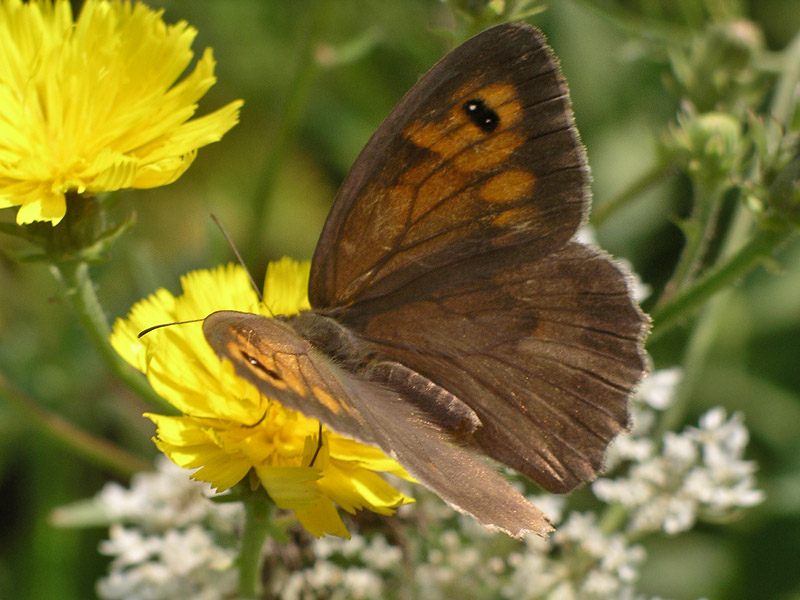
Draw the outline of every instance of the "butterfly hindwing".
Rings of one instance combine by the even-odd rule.
[[[383,353],[443,387],[475,411],[482,425],[473,436],[483,452],[555,492],[564,492],[597,475],[607,443],[628,425],[627,400],[633,385],[642,377],[646,364],[641,346],[647,320],[630,297],[626,275],[601,252],[573,242],[543,260],[528,261],[525,252],[507,249],[436,269],[395,293],[357,303],[340,311],[336,317]]]

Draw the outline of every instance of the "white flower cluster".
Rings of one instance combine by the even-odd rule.
[[[285,580],[273,581],[273,594],[282,600],[315,600],[321,598],[364,600],[393,597],[393,593],[389,588],[389,582],[399,580],[402,561],[402,551],[396,546],[390,545],[382,535],[374,535],[367,538],[355,533],[350,540],[328,537],[315,540],[312,545],[315,561],[310,567],[291,572]]]
[[[599,526],[593,513],[571,512],[558,526],[548,542],[532,534],[521,543],[488,532],[466,517],[459,517],[459,526],[443,532],[430,543],[426,560],[419,561],[414,572],[414,590],[412,596],[435,600],[446,600],[456,597],[493,598],[515,600],[577,600],[581,599],[604,600],[634,599],[639,570],[646,557],[644,549],[640,545],[630,544],[623,534],[605,534]],[[530,499],[558,524],[564,497],[541,496]],[[423,511],[427,501],[423,499]]]
[[[657,529],[673,534],[690,529],[698,519],[722,519],[763,499],[763,493],[755,488],[753,463],[742,460],[748,436],[739,414],[728,417],[722,408],[712,409],[701,418],[698,426],[656,437],[658,412],[669,407],[681,377],[681,370],[655,371],[644,384],[632,409],[633,429],[615,441],[606,457],[610,472],[622,473],[597,480],[591,489],[601,501],[611,504],[600,517],[592,512],[564,512],[565,497],[546,495],[531,499],[558,527],[548,542],[532,534],[521,542],[485,531],[475,520],[453,512],[434,495],[416,487],[417,504],[401,507],[397,517],[407,525],[398,531],[398,546],[379,533],[353,535],[351,540],[297,538],[295,545],[269,541],[264,550],[269,568],[269,593],[280,600],[348,600],[415,597],[438,600],[460,597],[524,600],[645,600],[636,591],[637,577],[646,557],[644,547],[630,541]],[[234,562],[237,533],[244,518],[239,504],[215,504],[206,499],[211,489],[188,478],[185,471],[163,459],[157,472],[136,476],[129,491],[112,483],[99,494],[99,502],[113,523],[110,539],[102,544],[101,551],[113,557],[109,575],[98,583],[98,594],[103,600],[189,598],[212,600],[235,596],[236,574]]]
[[[699,427],[687,427],[680,433],[666,432],[660,441],[652,439],[652,430],[655,419],[654,409],[666,409],[671,399],[671,391],[680,376],[678,370],[655,372],[643,388],[640,398],[644,401],[635,410],[633,431],[617,440],[609,453],[609,461],[615,465],[628,461],[629,467],[626,475],[599,479],[593,484],[593,493],[604,502],[623,505],[629,513],[628,527],[631,532],[645,532],[663,529],[669,535],[692,529],[697,519],[717,520],[729,517],[740,509],[760,503],[764,498],[763,492],[755,488],[755,462],[742,460],[748,440],[748,432],[739,413],[728,417],[724,409],[714,408],[701,417]]]
[[[763,493],[754,487],[754,463],[741,460],[749,437],[739,415],[728,418],[723,409],[713,409],[701,418],[699,427],[687,427],[681,434],[665,433],[661,441],[653,439],[659,412],[669,407],[683,373],[678,369],[654,372],[642,387],[632,409],[633,431],[617,439],[608,453],[608,467],[624,474],[596,482],[592,489],[600,500],[625,507],[630,524],[627,532],[608,532],[604,526],[609,515],[615,521],[621,513],[610,507],[601,521],[594,512],[570,512],[562,519],[564,497],[545,496],[532,499],[558,527],[548,542],[528,535],[521,548],[486,532],[472,520],[461,516],[459,526],[433,537],[424,560],[417,561],[414,595],[435,600],[460,597],[566,600],[644,600],[635,590],[639,572],[647,557],[643,547],[630,541],[640,533],[660,529],[675,533],[691,527],[697,518],[723,518],[739,507],[751,506],[763,500]],[[418,506],[406,509],[427,511],[425,497],[418,496]],[[641,503],[624,503],[619,496],[641,499]]]
[[[237,583],[237,570],[232,566],[237,553],[234,548],[227,549],[219,547],[206,529],[198,525],[192,525],[185,529],[170,530],[161,535],[146,535],[136,528],[113,525],[110,531],[110,539],[101,544],[100,552],[114,557],[108,575],[97,582],[96,590],[99,598],[110,600],[173,600],[177,598],[191,598],[197,600],[222,600],[230,597],[235,592]]]
[[[156,470],[133,475],[129,489],[114,482],[107,483],[95,498],[109,521],[135,524],[147,532],[160,532],[200,523],[209,523],[211,527],[222,533],[234,534],[245,516],[243,509],[239,503],[215,503],[208,499],[216,494],[209,484],[191,479],[187,470],[177,466],[161,454],[156,461]]]
[[[171,600],[178,598],[213,600],[228,598],[236,592],[237,572],[233,562],[237,554],[236,532],[243,520],[242,506],[238,504],[215,504],[207,498],[213,493],[207,484],[189,479],[186,471],[163,457],[157,462],[157,471],[135,475],[128,490],[115,483],[108,483],[94,500],[111,524],[109,539],[101,543],[100,552],[113,557],[108,575],[97,582],[97,596],[104,600]]]
[[[559,526],[545,555],[539,543],[523,554],[512,554],[508,561],[516,567],[511,583],[503,591],[503,598],[549,598],[571,599],[578,598],[617,599],[634,598],[634,586],[646,557],[644,549],[638,545],[630,545],[622,534],[608,535],[601,530],[593,513],[572,512]],[[538,567],[535,577],[529,568],[532,562]]]

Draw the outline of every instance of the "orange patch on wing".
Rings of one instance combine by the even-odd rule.
[[[314,398],[327,408],[334,414],[339,414],[343,407],[342,403],[336,400],[329,394],[319,386],[312,386],[311,389]]]
[[[522,106],[519,101],[515,100],[497,107],[496,111],[500,120],[500,126],[501,130],[515,126],[522,120],[523,114]]]
[[[469,146],[479,142],[485,138],[485,134],[478,128],[470,124],[465,124],[454,131],[450,132],[434,144],[430,149],[446,158],[450,158],[455,156],[464,150]]]
[[[227,348],[229,355],[244,363],[249,367],[251,372],[259,378],[267,382],[271,385],[281,390],[285,390],[287,386],[285,381],[268,376],[265,371],[276,372],[282,371],[272,356],[259,352],[247,341],[240,341],[232,340],[227,343]],[[246,355],[253,357],[264,368],[259,368],[252,364]],[[241,349],[244,344],[247,350]]]
[[[463,111],[463,103],[469,100],[481,100],[487,107],[496,112],[499,118],[499,131],[503,130],[516,125],[522,120],[522,108],[517,90],[513,84],[497,82],[483,87],[465,86],[453,95],[453,103],[462,115],[467,118]]]
[[[463,85],[454,93],[452,95],[450,100],[452,104],[459,106],[466,100],[477,97],[482,94],[482,92],[485,88],[479,80],[473,80]]]
[[[508,228],[508,226],[513,225],[517,227],[526,229],[530,228],[536,217],[539,211],[531,205],[525,205],[505,210],[498,214],[492,221],[493,226]]]
[[[520,169],[513,169],[496,174],[484,183],[480,191],[480,195],[483,200],[494,203],[505,203],[518,201],[528,196],[530,191],[536,180],[535,176],[528,172]]]
[[[302,384],[298,378],[294,374],[294,373],[288,370],[282,370],[281,375],[283,380],[291,391],[303,398],[307,397],[308,391],[306,386]]]
[[[452,107],[444,121],[417,121],[413,123],[403,132],[404,136],[420,147],[425,148],[447,157],[453,155],[446,153],[453,148],[453,133],[467,120],[460,107]]]
[[[474,97],[478,97],[494,108],[498,107],[516,99],[518,95],[515,87],[512,83],[497,82],[478,88],[469,90],[468,87],[462,88],[466,93],[463,93],[459,96],[465,100]]]
[[[484,170],[506,160],[514,151],[527,140],[523,135],[512,131],[508,131],[498,135],[494,135],[483,142],[474,146],[467,151],[452,160],[455,165],[460,171],[468,172]]]
[[[463,174],[448,166],[444,166],[432,174],[418,189],[411,215],[412,222],[416,222],[420,218],[435,208],[439,203],[452,196],[469,183]]]
[[[451,104],[445,118],[439,121],[414,121],[402,134],[419,147],[427,149],[447,159],[455,156],[470,146],[488,139],[492,140],[505,130],[518,124],[522,118],[522,108],[515,85],[507,83],[494,83],[481,88],[480,82],[472,82],[457,90],[451,97]],[[483,101],[487,107],[496,112],[499,118],[499,127],[497,131],[487,133],[473,123],[464,110],[463,103],[472,99]],[[409,182],[420,181],[423,177],[414,167],[404,174],[403,179]],[[463,168],[464,171],[476,170],[471,168]]]
[[[486,134],[472,124],[464,114],[462,109],[459,107],[452,110],[453,116],[442,123],[425,123],[406,130],[406,136],[416,145],[428,149],[446,159],[453,157],[470,145],[485,139]]]

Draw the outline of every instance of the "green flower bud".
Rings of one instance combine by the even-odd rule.
[[[770,187],[767,199],[769,206],[778,214],[796,226],[800,226],[800,154],[782,168],[778,173]]]
[[[696,36],[687,49],[671,52],[673,91],[680,97],[686,99],[701,112],[717,109],[721,106],[733,107],[743,103],[752,106],[758,103],[764,92],[763,86],[759,85],[760,74],[755,65],[756,57],[763,51],[764,43],[761,31],[751,21],[739,20],[721,24],[716,22]]]
[[[726,179],[737,165],[745,147],[740,122],[729,114],[718,112],[710,112],[700,115],[684,114],[679,116],[677,125],[670,129],[666,147],[674,152],[692,177],[707,183],[712,183]]]

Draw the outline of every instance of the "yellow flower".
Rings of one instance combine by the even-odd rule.
[[[197,108],[196,103],[215,82],[213,52],[207,48],[190,75],[175,83],[194,57],[190,47],[197,31],[183,21],[167,27],[160,15],[142,4],[116,1],[87,0],[75,23],[68,0],[34,0],[24,4],[19,0],[0,0],[0,208],[19,206],[17,222],[49,221],[55,226],[66,213],[65,193],[90,194],[127,188],[151,188],[174,182],[193,162],[197,148],[219,140],[238,121],[239,100],[203,117],[190,120]]]
[[[278,507],[293,510],[300,523],[312,534],[349,536],[333,503],[352,513],[362,508],[389,515],[397,505],[414,501],[391,487],[377,472],[389,472],[408,479],[404,469],[377,449],[363,445],[323,429],[321,448],[318,443],[319,423],[262,396],[252,385],[235,375],[231,364],[218,358],[204,339],[200,323],[170,326],[150,332],[139,340],[138,332],[155,324],[203,317],[217,310],[228,309],[265,314],[290,314],[309,307],[306,293],[310,264],[285,259],[269,265],[264,289],[265,303],[260,303],[242,267],[233,265],[189,273],[182,278],[183,295],[176,297],[163,288],[134,306],[126,319],[116,321],[110,342],[125,360],[146,374],[155,390],[181,412],[182,416],[146,415],[157,424],[156,444],[174,463],[187,468],[199,468],[192,476],[211,483],[218,491],[226,490],[244,478],[253,469],[260,482]]]

